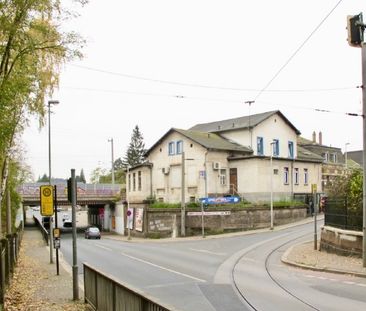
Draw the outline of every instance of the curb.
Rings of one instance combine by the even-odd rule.
[[[362,273],[360,272],[343,270],[328,268],[322,268],[304,264],[298,263],[294,261],[292,261],[288,259],[288,255],[296,245],[294,245],[289,248],[286,251],[281,257],[281,261],[285,264],[295,267],[307,270],[311,270],[315,271],[332,273],[341,274],[345,274],[354,276],[359,277],[366,278],[366,273]]]

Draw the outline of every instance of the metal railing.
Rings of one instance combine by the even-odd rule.
[[[362,231],[363,225],[362,208],[356,209],[349,206],[346,198],[327,198],[325,205],[324,216],[324,225],[347,230]]]
[[[134,289],[132,289],[123,284],[86,263],[84,263],[84,296],[85,302],[89,304],[94,310],[117,311],[178,311],[171,307],[163,306],[152,299]]]
[[[4,298],[6,289],[10,282],[10,280],[14,272],[14,269],[19,256],[20,245],[23,235],[23,227],[21,223],[20,225],[15,233],[6,235],[6,237],[0,240],[0,311],[4,302]]]

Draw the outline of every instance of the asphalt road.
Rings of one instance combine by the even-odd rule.
[[[259,310],[263,311],[284,310],[340,310],[349,309],[353,311],[366,310],[366,280],[354,277],[302,270],[282,264],[280,258],[284,251],[292,244],[304,240],[311,240],[313,236],[313,223],[280,230],[249,234],[238,236],[209,238],[198,240],[179,239],[167,242],[163,240],[142,242],[114,240],[105,238],[98,240],[85,240],[82,234],[78,236],[77,249],[79,273],[82,273],[82,262],[86,262],[126,283],[183,311],[199,310],[204,311],[214,311]],[[72,244],[71,235],[63,234],[61,244],[61,249],[64,258],[71,266],[72,262]]]

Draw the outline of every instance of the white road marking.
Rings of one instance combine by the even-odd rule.
[[[200,252],[214,255],[223,256],[228,255],[225,253],[213,252],[208,250],[200,249],[188,248],[191,250],[198,252]]]
[[[343,281],[344,284],[353,285],[357,284],[356,283],[351,281]]]
[[[105,250],[111,251],[113,250],[109,248],[99,244],[96,244],[94,245]]]
[[[200,279],[190,275],[164,267],[142,259],[129,255],[125,253],[121,252],[122,255],[124,256],[132,259],[152,266],[169,272],[177,274],[181,276],[187,277],[200,282],[206,282],[206,280]]]
[[[356,283],[357,286],[366,287],[366,284],[358,283]]]
[[[173,282],[175,283],[160,284],[148,286],[145,288],[161,288],[173,286],[185,285],[187,283],[185,282]]]

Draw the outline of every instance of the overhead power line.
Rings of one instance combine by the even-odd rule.
[[[323,92],[338,91],[349,90],[357,88],[353,86],[337,87],[332,88],[328,88],[296,89],[273,89],[269,90],[257,89],[251,89],[228,87],[217,86],[202,84],[197,84],[181,82],[165,80],[149,78],[147,77],[132,75],[124,73],[110,71],[87,66],[80,65],[74,64],[68,64],[71,66],[85,70],[111,75],[123,77],[128,79],[132,79],[157,83],[172,85],[188,87],[199,88],[212,89],[232,91],[249,92],[257,92],[278,93],[282,92],[287,93],[291,93],[292,92],[296,93],[307,92]]]
[[[330,11],[320,22],[315,28],[306,38],[302,43],[290,56],[287,60],[279,69],[274,75],[259,92],[256,96],[254,100],[255,101],[260,97],[262,93],[266,90],[279,75],[287,66],[291,61],[300,51],[310,39],[318,30],[324,23],[328,18],[340,4],[343,0],[339,0],[336,4]]]

